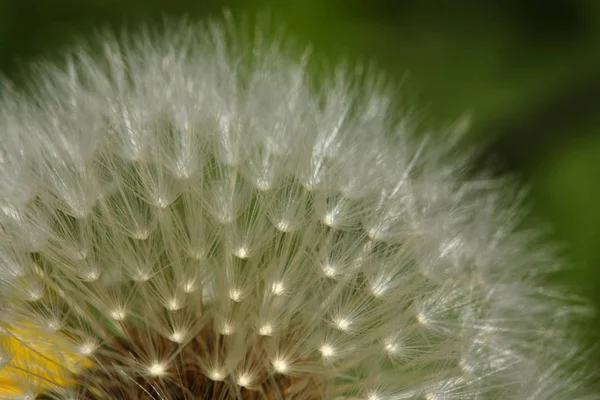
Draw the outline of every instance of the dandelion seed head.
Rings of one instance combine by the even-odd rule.
[[[585,321],[587,306],[545,282],[545,277],[562,267],[537,234],[521,231],[518,194],[505,179],[471,177],[457,146],[461,122],[429,141],[410,115],[398,114],[394,92],[381,77],[363,69],[337,68],[321,80],[311,77],[310,58],[289,54],[281,38],[239,33],[229,13],[225,20],[201,26],[182,22],[166,22],[163,27],[120,37],[102,34],[98,54],[81,47],[68,54],[63,64],[38,67],[30,93],[7,86],[0,90],[0,377],[0,397],[11,399],[41,396],[93,400],[116,398],[194,398],[245,399],[446,399],[586,399],[593,372],[578,372],[585,350],[568,329]]]

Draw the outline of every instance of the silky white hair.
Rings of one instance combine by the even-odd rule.
[[[62,64],[42,63],[26,89],[3,86],[0,103],[0,325],[6,329],[21,325],[67,334],[76,350],[99,365],[104,381],[94,381],[94,368],[86,376],[100,398],[135,398],[131,389],[103,389],[106,378],[126,376],[150,398],[173,399],[172,388],[194,394],[184,370],[174,368],[179,353],[193,341],[206,346],[192,361],[207,385],[220,383],[220,398],[243,398],[246,389],[266,398],[334,398],[377,400],[525,399],[534,400],[597,399],[587,386],[594,376],[584,368],[584,353],[573,332],[587,309],[569,295],[544,283],[551,272],[562,269],[553,250],[541,245],[538,233],[522,228],[521,195],[507,180],[469,176],[456,145],[460,127],[425,136],[408,113],[399,116],[394,98],[378,75],[340,68],[319,82],[308,71],[309,56],[295,57],[280,40],[272,40],[258,30],[247,36],[236,33],[235,23],[227,16],[224,21],[202,25],[171,21],[163,29],[118,37],[103,33],[98,47],[75,47]],[[280,376],[301,387],[319,386],[318,392],[272,390]],[[19,389],[33,394],[39,384],[35,370]],[[57,398],[84,398],[81,387],[61,389]],[[134,350],[122,351],[110,345],[114,336]],[[174,343],[167,352],[162,340]],[[11,357],[0,358],[8,369]]]

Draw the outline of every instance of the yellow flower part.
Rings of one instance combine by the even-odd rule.
[[[0,399],[15,399],[30,395],[35,395],[62,387],[66,387],[74,383],[72,375],[93,364],[89,359],[77,353],[73,341],[67,336],[60,332],[49,332],[33,325],[23,325],[0,328]]]

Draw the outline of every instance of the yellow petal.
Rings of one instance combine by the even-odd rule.
[[[8,361],[0,370],[0,399],[10,399],[30,393],[36,394],[61,387],[66,387],[74,383],[73,374],[92,365],[90,360],[76,352],[74,342],[61,332],[48,332],[32,325],[6,327],[0,334],[0,348]]]

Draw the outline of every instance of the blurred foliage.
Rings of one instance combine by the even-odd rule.
[[[473,117],[472,137],[487,146],[481,157],[482,164],[492,160],[497,171],[515,173],[531,183],[534,215],[554,225],[554,237],[565,244],[575,269],[565,279],[600,305],[600,185],[596,184],[600,177],[600,1],[593,0],[318,0],[0,0],[0,71],[18,81],[21,66],[43,54],[56,54],[56,50],[78,36],[90,34],[93,29],[106,26],[134,26],[141,21],[161,15],[184,15],[199,18],[220,13],[224,5],[236,12],[252,12],[269,8],[277,21],[281,21],[301,44],[311,44],[314,50],[333,60],[344,57],[372,60],[393,79],[406,81],[403,94],[421,106],[426,117],[433,125],[450,122],[466,113]]]

